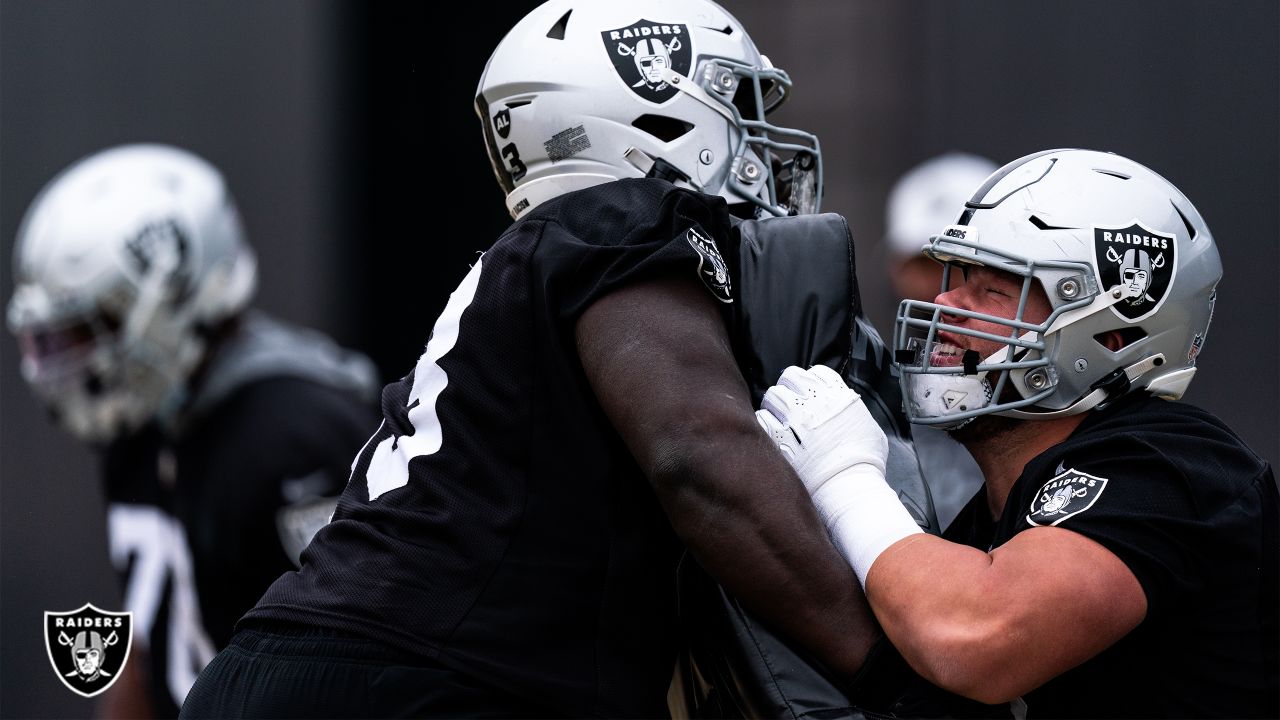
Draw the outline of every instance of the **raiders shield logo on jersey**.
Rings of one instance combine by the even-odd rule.
[[[105,691],[115,682],[130,653],[132,632],[132,612],[105,612],[89,603],[76,610],[67,612],[45,612],[45,637],[48,656],[56,674],[67,688],[84,697],[93,697]]]
[[[663,71],[668,68],[681,75],[688,77],[693,56],[690,36],[686,25],[641,20],[631,25],[601,33],[607,54],[622,81],[642,99],[657,104],[662,104],[674,97],[677,91],[663,77]]]
[[[1160,307],[1176,272],[1176,247],[1175,236],[1150,229],[1135,219],[1129,227],[1115,228],[1094,227],[1095,255],[1101,287],[1106,291],[1121,285],[1137,294],[1112,305],[1112,311],[1131,322],[1143,319]]]
[[[1055,526],[1067,519],[1089,509],[1101,495],[1108,483],[1107,479],[1094,476],[1072,469],[1065,469],[1058,475],[1043,485],[1037,492],[1031,503],[1030,512],[1026,518],[1028,523],[1034,526]]]
[[[698,275],[716,299],[723,303],[732,303],[732,288],[727,266],[714,241],[691,226],[687,232],[686,239],[699,255]]]

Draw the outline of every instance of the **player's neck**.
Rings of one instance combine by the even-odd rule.
[[[974,458],[984,476],[988,506],[993,519],[998,519],[1002,513],[1012,486],[1021,475],[1027,463],[1043,452],[1065,440],[1086,416],[1081,414],[1049,420],[1020,420],[991,416],[979,418],[972,424],[954,433],[953,437],[962,443]]]

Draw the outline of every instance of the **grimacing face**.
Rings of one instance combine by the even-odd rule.
[[[933,302],[937,304],[990,315],[1011,320],[1016,316],[1024,278],[1015,274],[982,266],[953,266],[951,272],[951,287],[938,295]],[[964,350],[975,350],[981,358],[989,357],[1006,345],[981,338],[940,331],[931,362],[940,367],[960,365]],[[1042,323],[1052,311],[1048,298],[1037,283],[1033,283],[1022,320],[1034,324]],[[1009,328],[999,324],[943,313],[947,323],[971,330],[1002,336],[1009,336]]]

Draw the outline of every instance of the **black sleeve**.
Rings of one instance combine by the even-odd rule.
[[[682,274],[700,278],[710,293],[725,305],[733,301],[734,293],[721,249],[726,245],[731,226],[725,200],[681,189],[659,180],[642,179],[617,181],[563,196],[548,208],[539,208],[527,221],[543,223],[534,258],[535,274],[550,309],[570,325],[596,300],[628,284],[665,275]]]
[[[1060,464],[1033,481],[1023,485],[1014,501],[1020,530],[1038,526],[1055,526],[1074,531],[1098,542],[1122,560],[1138,580],[1146,594],[1150,615],[1162,613],[1179,601],[1200,591],[1206,568],[1201,567],[1205,554],[1195,550],[1196,542],[1211,542],[1212,532],[1199,514],[1189,480],[1169,449],[1159,450],[1138,437],[1127,433],[1118,433],[1081,451],[1072,452],[1060,458]]]
[[[294,567],[281,542],[276,514],[286,505],[309,497],[338,496],[347,481],[352,460],[378,423],[374,407],[343,391],[298,378],[272,378],[245,385],[184,436],[190,438],[182,453],[183,472],[203,475],[194,496],[185,495],[181,512],[197,562],[197,580],[208,630],[219,647],[226,643],[235,621],[250,608],[275,578]]]

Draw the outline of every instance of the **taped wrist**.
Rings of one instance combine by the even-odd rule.
[[[850,565],[864,588],[870,568],[883,551],[899,540],[922,531],[902,504],[894,490],[885,483],[883,471],[871,464],[860,464],[843,471],[825,482],[812,493],[812,498],[836,547]]]

